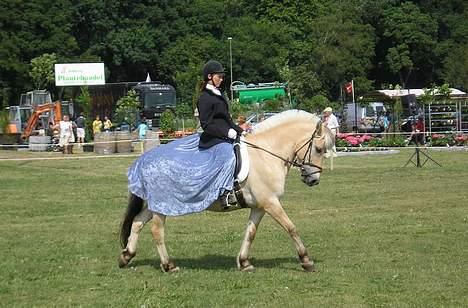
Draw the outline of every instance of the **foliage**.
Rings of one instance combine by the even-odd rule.
[[[450,97],[451,90],[449,84],[446,83],[440,86],[433,85],[432,87],[428,88],[424,88],[423,90],[424,94],[419,97],[419,101],[424,104],[426,104],[433,103],[437,101],[445,100]]]
[[[450,83],[456,87],[467,88],[468,59],[466,51],[468,42],[467,11],[460,0],[428,1],[407,1],[361,0],[341,1],[335,0],[315,1],[249,1],[215,2],[206,0],[174,1],[101,2],[93,0],[76,2],[64,1],[35,1],[5,2],[0,17],[2,43],[0,47],[0,86],[4,101],[17,102],[20,93],[31,90],[32,84],[41,87],[30,75],[30,61],[43,55],[54,53],[59,62],[104,61],[107,82],[143,81],[148,71],[154,79],[175,85],[178,97],[185,101],[195,100],[197,95],[194,89],[203,63],[212,58],[219,60],[230,71],[230,45],[232,49],[232,65],[233,79],[250,83],[278,81],[288,81],[293,96],[303,103],[316,95],[322,95],[333,101],[339,100],[341,84],[355,79],[356,96],[386,83],[399,83],[404,87],[425,87],[433,83]],[[228,73],[225,82],[228,89],[231,81]]]
[[[185,119],[189,119],[193,117],[193,111],[191,107],[192,106],[185,102],[180,102],[182,103],[178,103],[175,110],[176,116],[179,118]]]
[[[86,141],[90,141],[94,136],[92,126],[91,104],[92,100],[87,86],[83,86],[81,87],[80,88],[80,95],[76,98],[76,102],[79,104],[82,111],[86,120],[85,125],[85,137]]]
[[[405,141],[407,140],[401,136],[390,136],[390,137],[382,139],[382,146],[391,147],[403,147],[407,145]]]
[[[76,99],[76,100],[79,104],[81,109],[82,109],[85,116],[85,117],[90,118],[91,116],[91,98],[88,87],[87,86],[83,86],[81,87],[80,88],[80,94]]]
[[[432,134],[432,135],[430,138],[430,142],[431,146],[443,146],[443,147],[447,146],[451,146],[456,144],[456,142],[454,138],[455,137],[450,135],[436,134]]]
[[[165,110],[161,115],[160,122],[160,130],[166,134],[169,134],[175,131],[176,127],[176,120],[173,112],[169,110]]]
[[[330,106],[335,110],[338,107],[337,104],[331,104],[330,102],[325,96],[321,95],[316,95],[309,99],[305,99],[298,104],[298,108],[306,111],[312,113],[316,113],[321,114],[323,109]]]
[[[403,2],[399,7],[390,7],[384,11],[383,26],[383,37],[385,44],[389,45],[385,59],[390,72],[397,74],[401,85],[405,88],[410,76],[417,67],[422,72],[430,71],[431,67],[430,63],[434,56],[434,47],[436,46],[437,22],[428,14],[423,12],[417,5],[410,2]]]
[[[6,110],[0,110],[0,133],[8,133],[9,116],[9,112]]]
[[[284,109],[283,100],[280,98],[276,98],[278,99],[273,99],[267,100],[262,103],[262,107],[263,111],[274,112],[279,112],[283,110]]]
[[[129,90],[126,96],[122,97],[117,101],[117,105],[113,119],[116,124],[119,124],[124,122],[128,123],[132,127],[136,127],[137,115],[139,108],[140,103],[139,102],[137,94],[135,90]]]
[[[38,89],[43,89],[48,87],[55,79],[55,75],[54,66],[57,62],[57,57],[55,53],[49,54],[46,53],[42,55],[31,60],[31,68],[30,75],[37,90]]]
[[[238,101],[240,100],[234,100],[230,105],[230,111],[233,119],[238,119],[236,118],[240,115],[244,115],[245,116],[252,110],[252,106],[250,105],[242,104]]]

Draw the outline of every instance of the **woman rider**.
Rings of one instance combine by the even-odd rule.
[[[220,89],[222,83],[224,79],[224,68],[218,61],[210,60],[205,65],[203,69],[204,84],[202,89],[202,93],[197,104],[200,122],[203,132],[200,137],[199,148],[209,148],[217,144],[224,142],[233,143],[237,136],[241,134],[243,130],[233,122],[229,112],[229,106]]]
[[[234,123],[229,112],[229,106],[220,89],[223,81],[225,72],[223,66],[218,61],[210,60],[204,65],[203,70],[204,83],[201,95],[197,104],[200,122],[203,132],[200,137],[199,146],[200,149],[205,149],[221,143],[227,143],[232,144],[238,135],[240,135],[244,130]],[[225,192],[219,199],[224,206],[227,206],[227,196],[229,192]]]
[[[148,207],[151,211],[171,216],[176,216],[201,211],[206,209],[217,200],[225,208],[231,203],[228,199],[229,193],[233,188],[235,167],[235,156],[232,143],[243,130],[234,124],[229,113],[229,107],[220,90],[224,75],[224,69],[218,61],[208,61],[203,68],[204,85],[197,105],[201,126],[204,131],[200,136],[196,134],[179,139],[144,153],[130,168],[128,172],[129,184],[129,191],[136,196],[147,201]]]

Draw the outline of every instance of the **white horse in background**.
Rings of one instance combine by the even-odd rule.
[[[295,245],[302,269],[310,272],[315,270],[314,263],[309,256],[296,228],[284,210],[279,198],[284,194],[285,182],[288,172],[292,166],[300,167],[302,181],[309,186],[318,185],[321,174],[323,158],[326,151],[331,150],[334,144],[334,137],[330,130],[323,124],[317,115],[297,110],[289,110],[274,116],[257,125],[252,133],[245,136],[245,142],[249,145],[248,149],[250,168],[247,180],[241,183],[243,195],[250,211],[249,220],[237,259],[237,268],[242,271],[253,271],[254,267],[249,260],[249,251],[256,234],[257,229],[265,213],[267,213],[288,232]],[[150,211],[143,200],[130,192],[129,202],[126,213],[121,226],[120,238],[123,249],[119,258],[119,267],[125,267],[135,255],[139,233],[147,222],[152,220],[152,233],[160,257],[161,269],[165,272],[172,272],[180,270],[168,254],[165,243],[165,227],[166,215]],[[222,211],[220,206],[216,201],[207,210]],[[238,209],[241,207],[232,207]]]

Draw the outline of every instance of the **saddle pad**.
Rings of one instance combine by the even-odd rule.
[[[243,141],[245,140],[244,136],[241,136],[240,141],[240,146],[241,162],[242,162],[240,170],[237,178],[240,183],[244,182],[247,178],[249,173],[250,167],[250,162],[247,148],[247,144]]]

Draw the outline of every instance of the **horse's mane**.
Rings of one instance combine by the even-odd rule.
[[[255,135],[266,131],[277,126],[293,121],[303,120],[310,121],[315,124],[321,120],[319,116],[306,112],[302,110],[297,110],[293,109],[282,112],[271,117],[258,124],[253,128],[252,135]],[[332,133],[329,129],[324,129],[325,137],[325,147],[329,150],[333,147],[335,142],[334,137]]]
[[[313,123],[317,123],[320,119],[316,114],[312,114],[302,110],[298,110],[292,109],[294,110],[288,110],[275,115],[261,122],[254,127],[252,134],[256,134],[261,133],[274,127],[287,123],[291,121],[304,120],[309,121],[313,121]]]

